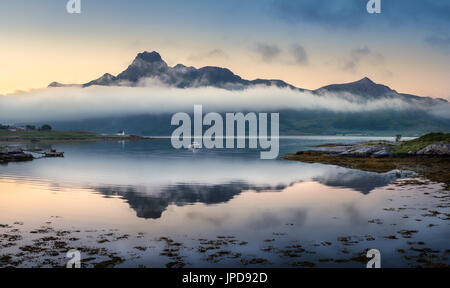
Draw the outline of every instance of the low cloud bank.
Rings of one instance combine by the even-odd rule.
[[[154,114],[184,112],[192,112],[194,104],[202,104],[205,111],[227,112],[250,111],[261,111],[272,112],[285,109],[312,110],[325,110],[337,112],[359,112],[389,109],[396,110],[420,108],[400,99],[379,99],[368,101],[361,101],[361,98],[350,94],[335,94],[331,93],[319,96],[308,92],[300,92],[288,88],[266,87],[257,86],[244,90],[228,90],[210,87],[181,89],[165,87],[161,85],[153,85],[149,87],[115,87],[95,86],[86,88],[72,87],[40,89],[28,92],[20,92],[5,96],[0,96],[0,123],[31,122],[70,120],[95,118],[113,116],[122,116],[142,114]],[[450,105],[441,105],[435,110],[427,108],[427,112],[433,113],[441,117],[450,118]]]

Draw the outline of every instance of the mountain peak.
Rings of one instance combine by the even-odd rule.
[[[139,53],[136,58],[139,59],[140,59],[146,62],[161,62],[163,61],[162,58],[159,53],[158,53],[154,51],[150,52],[144,51],[146,52]]]
[[[64,85],[65,84],[62,84],[58,82],[53,82],[49,84],[48,87],[60,87]]]
[[[169,68],[166,62],[163,61],[159,53],[155,52],[156,51],[150,52],[146,51],[138,54],[132,64],[128,66],[128,68],[118,75],[116,79],[125,80],[134,83],[138,82],[141,78],[150,77],[157,77],[161,75],[166,74]]]
[[[320,92],[326,91],[331,92],[346,92],[365,97],[366,98],[373,98],[384,97],[392,94],[396,92],[384,85],[377,84],[367,77],[365,77],[357,81],[349,83],[341,84],[334,84],[326,86],[315,91]]]
[[[375,82],[373,82],[370,78],[366,77],[365,77],[361,79],[360,80],[355,82],[355,83],[368,84],[375,84]]]
[[[49,84],[48,87],[51,88],[68,87],[80,87],[80,85],[76,84],[64,84],[57,82],[53,82]]]
[[[112,79],[116,77],[114,76],[113,75],[109,73],[105,73],[101,78],[108,79]]]
[[[104,75],[97,79],[92,81],[82,85],[84,86],[82,87],[86,87],[94,85],[100,85],[105,86],[112,85],[117,79],[116,77],[108,73],[105,73]]]

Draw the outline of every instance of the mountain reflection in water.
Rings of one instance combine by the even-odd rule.
[[[256,185],[243,182],[232,182],[224,184],[208,185],[182,183],[168,186],[163,188],[156,194],[147,193],[145,187],[130,186],[92,187],[90,188],[106,196],[119,196],[127,201],[130,207],[136,211],[137,217],[144,218],[158,219],[169,205],[183,206],[197,203],[212,204],[226,203],[234,197],[246,191],[263,192],[279,192],[288,187],[301,181],[291,183],[281,184],[274,186]],[[383,173],[383,174],[337,168],[337,170],[347,170],[334,173],[331,171],[327,174],[315,177],[312,180],[331,187],[346,188],[350,188],[359,192],[366,194],[379,187],[384,187],[399,177],[404,175],[399,172]]]
[[[225,203],[245,191],[268,191],[276,193],[296,183],[308,181],[313,181],[336,188],[349,188],[367,194],[376,188],[385,186],[397,178],[403,176],[399,170],[386,173],[373,173],[320,164],[310,164],[280,160],[259,160],[259,151],[247,149],[240,150],[236,149],[207,150],[203,149],[194,153],[188,150],[174,150],[167,139],[158,141],[89,143],[46,145],[45,149],[52,148],[66,152],[66,158],[39,160],[27,163],[13,163],[0,167],[0,178],[9,177],[31,181],[44,181],[50,183],[55,190],[60,186],[72,186],[92,189],[106,196],[121,196],[136,212],[139,218],[159,219],[170,204],[181,206],[198,203],[211,204]],[[300,137],[280,140],[280,155],[305,149],[310,146],[334,141],[345,142],[364,141],[368,138],[348,137]]]

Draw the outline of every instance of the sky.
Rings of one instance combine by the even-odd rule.
[[[314,89],[333,83],[351,82],[367,76],[376,82],[385,84],[400,92],[450,99],[450,1],[430,0],[381,0],[381,14],[369,14],[366,10],[367,0],[224,0],[220,1],[206,0],[81,0],[81,14],[67,14],[66,9],[67,0],[0,0],[0,95],[42,88],[54,81],[65,83],[84,83],[97,78],[107,72],[116,75],[126,68],[138,53],[144,51],[157,51],[169,65],[183,64],[198,67],[210,65],[226,67],[246,79],[262,78],[283,80],[301,88]]]

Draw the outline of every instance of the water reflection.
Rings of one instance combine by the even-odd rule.
[[[159,188],[156,194],[150,187],[140,186],[115,186],[89,187],[105,196],[119,196],[127,201],[130,207],[136,211],[138,217],[155,219],[159,218],[169,205],[173,204],[179,206],[189,205],[197,203],[212,204],[226,203],[238,195],[246,191],[263,192],[279,192],[290,186],[304,181],[298,181],[284,184],[280,184],[273,186],[261,184],[262,185],[251,184],[241,181],[214,185],[181,183]],[[330,187],[349,188],[367,195],[371,191],[379,187],[383,187],[399,177],[405,176],[398,172],[385,173],[381,174],[361,171],[336,168],[337,171],[333,170],[312,178],[315,181]]]
[[[189,151],[172,149],[168,140],[124,143],[102,143],[58,144],[50,147],[66,152],[66,159],[44,159],[26,163],[14,163],[0,167],[0,178],[10,178],[48,183],[56,190],[60,187],[88,188],[97,191],[105,196],[121,196],[136,212],[138,217],[158,219],[170,204],[181,206],[197,203],[212,204],[225,203],[245,191],[270,191],[274,193],[300,182],[315,181],[330,187],[347,188],[366,194],[379,187],[385,186],[397,178],[405,176],[399,170],[386,173],[373,173],[320,164],[310,164],[280,160],[268,161],[259,160],[257,150],[204,150],[193,153]],[[281,139],[281,153],[295,152],[309,146],[329,141],[331,139],[309,140],[301,139]]]
[[[364,194],[367,194],[377,188],[386,186],[393,181],[400,178],[410,177],[416,175],[415,172],[394,170],[388,173],[380,173],[368,172],[357,170],[348,170],[342,171],[339,169],[330,171],[320,176],[312,178],[313,180],[325,185],[333,187],[348,188],[358,191]]]
[[[130,207],[136,211],[138,217],[157,219],[161,217],[162,213],[166,210],[168,206],[173,204],[179,206],[189,205],[196,203],[213,204],[226,203],[234,197],[247,190],[263,191],[264,190],[272,190],[281,191],[285,186],[279,186],[273,189],[269,187],[258,187],[243,183],[231,183],[220,185],[202,185],[184,184],[172,185],[165,188],[157,195],[148,195],[142,192],[143,188],[135,187],[98,187],[93,189],[104,195],[111,196],[119,196],[126,200]]]
[[[448,198],[437,184],[418,186],[403,186],[390,183],[396,178],[410,176],[404,172],[374,173],[348,169],[329,165],[309,164],[278,160],[261,162],[256,151],[199,151],[195,154],[171,149],[164,141],[140,143],[117,143],[59,144],[51,147],[67,152],[65,159],[44,159],[27,163],[13,163],[0,167],[0,224],[11,225],[9,233],[21,233],[24,241],[8,247],[5,253],[21,255],[20,245],[31,245],[44,236],[28,232],[44,226],[51,226],[58,241],[67,241],[67,247],[100,247],[119,254],[125,259],[124,267],[143,265],[150,267],[163,267],[172,260],[163,255],[167,242],[158,240],[162,237],[169,237],[181,243],[178,254],[192,267],[239,267],[255,258],[264,259],[270,262],[255,262],[258,267],[297,267],[299,261],[308,261],[327,267],[346,266],[362,267],[361,263],[348,260],[368,248],[375,247],[383,252],[384,266],[403,267],[412,263],[411,253],[420,254],[418,243],[427,243],[422,248],[440,250],[439,258],[448,248]],[[218,236],[233,236],[236,242],[205,252],[198,252],[209,246],[202,244],[222,238]],[[314,143],[299,140],[295,143],[282,142],[283,153],[294,152]],[[207,260],[216,253],[228,251],[232,255],[243,255],[236,258],[225,256],[214,262]],[[294,257],[290,249],[299,245],[306,249],[301,255]],[[41,263],[48,255],[34,254],[36,263]],[[70,231],[71,235],[61,238],[56,231]],[[412,240],[403,231],[415,231]],[[409,252],[406,256],[396,252],[396,248]],[[62,251],[60,256],[64,262],[66,251]],[[141,252],[136,247],[150,249]],[[10,245],[0,241],[0,245]]]

